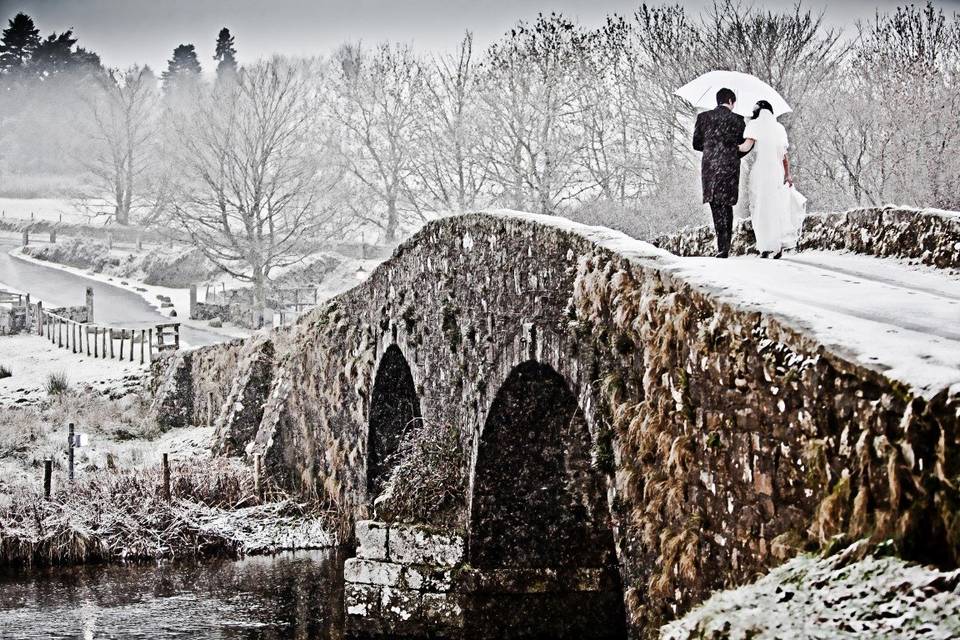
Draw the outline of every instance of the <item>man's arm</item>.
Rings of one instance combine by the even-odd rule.
[[[755,140],[750,139],[749,146],[747,143],[747,139],[744,138],[744,135],[746,124],[742,117],[736,116],[737,123],[735,141],[734,143],[738,146],[739,159],[745,157],[753,149]]]
[[[694,150],[702,152],[704,147],[704,117],[705,113],[701,113],[697,117],[695,125],[692,145]]]

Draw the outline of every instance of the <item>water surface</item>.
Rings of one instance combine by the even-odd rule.
[[[103,565],[0,570],[0,639],[145,639],[250,640],[342,638],[342,558],[332,551],[286,553],[274,556],[195,562],[170,562],[158,564]]]

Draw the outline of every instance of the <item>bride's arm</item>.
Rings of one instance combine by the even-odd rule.
[[[791,174],[788,154],[784,153],[783,159],[784,177],[784,183],[792,187],[793,185],[793,180]]]
[[[753,147],[755,143],[755,140],[751,138],[746,138],[744,142],[740,144],[738,148],[740,152],[745,154],[749,152]]]

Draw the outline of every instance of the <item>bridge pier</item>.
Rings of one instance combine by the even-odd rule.
[[[475,639],[546,637],[557,638],[624,639],[622,592],[618,573],[604,568],[574,567],[517,567],[477,568],[466,562],[466,540],[458,534],[418,525],[362,521],[356,524],[357,556],[344,562],[344,606],[347,630],[352,635],[381,635],[385,637],[459,637]]]

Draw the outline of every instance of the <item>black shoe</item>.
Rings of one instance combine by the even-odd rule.
[[[714,256],[719,259],[724,259],[728,258],[728,252],[719,252]]]
[[[783,250],[781,248],[773,257],[773,259],[779,259],[781,258],[783,254]]]
[[[771,253],[772,252],[766,251],[762,251],[764,252],[760,252],[760,258],[765,259],[769,257]]]

